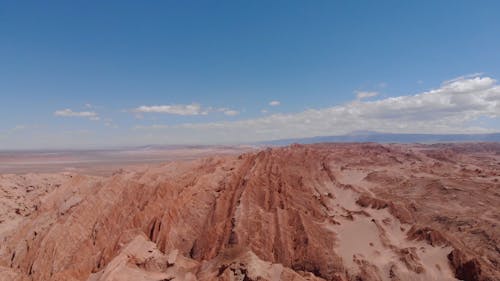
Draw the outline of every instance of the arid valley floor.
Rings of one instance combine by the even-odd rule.
[[[487,280],[500,280],[500,143],[424,144],[317,144],[258,149],[232,148],[172,150],[168,153],[155,151],[139,154],[131,152],[100,156],[113,161],[84,161],[73,154],[34,154],[21,159],[15,155],[2,154],[0,170],[0,281],[69,281],[262,280]]]

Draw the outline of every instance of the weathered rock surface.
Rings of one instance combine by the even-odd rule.
[[[86,280],[90,281],[141,280],[353,280],[500,280],[499,221],[500,207],[500,145],[489,144],[436,146],[359,144],[320,144],[307,146],[295,145],[236,156],[222,156],[187,162],[174,162],[153,167],[122,170],[108,177],[94,177],[82,175],[66,175],[56,187],[38,194],[36,206],[15,225],[2,232],[0,248],[0,280]],[[12,207],[7,207],[3,213],[12,213]]]

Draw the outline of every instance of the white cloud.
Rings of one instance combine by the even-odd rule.
[[[479,77],[483,75],[485,73],[479,72],[474,73],[468,74],[453,78],[454,79],[447,80],[442,83],[443,85],[446,84],[451,84],[451,83],[463,80],[467,80],[467,79]]]
[[[139,106],[131,111],[137,116],[141,116],[142,113],[159,113],[177,115],[189,116],[202,115],[206,115],[212,112],[220,112],[228,116],[235,116],[239,114],[239,111],[232,109],[224,107],[220,108],[207,107],[203,107],[199,104],[193,103],[194,104],[181,105],[183,104],[167,105]]]
[[[239,114],[240,112],[236,110],[224,107],[220,108],[213,108],[209,107],[207,111],[209,112],[213,112],[213,111],[217,112],[221,112],[225,115],[230,116],[235,116]]]
[[[27,129],[27,126],[25,125],[17,125],[11,130],[15,131],[19,131]]]
[[[443,83],[440,87],[426,92],[410,95],[386,98],[372,101],[356,100],[347,104],[317,109],[309,109],[301,112],[290,114],[275,114],[258,118],[245,120],[203,123],[189,123],[169,126],[156,131],[157,136],[168,135],[171,143],[195,141],[216,143],[223,140],[227,142],[269,140],[267,139],[304,137],[343,134],[358,130],[371,130],[385,132],[412,133],[461,133],[484,132],[491,130],[473,125],[473,121],[481,117],[500,118],[500,87],[495,80],[489,77],[471,77],[467,76]],[[496,130],[500,130],[498,125]]]
[[[100,120],[100,118],[96,112],[90,111],[86,111],[76,112],[70,109],[65,109],[61,110],[58,110],[54,112],[55,117],[56,116],[63,117],[82,117],[87,118],[94,121]]]
[[[239,114],[239,111],[233,110],[227,110],[223,111],[224,114],[228,116],[235,116]]]
[[[273,106],[279,106],[281,104],[280,101],[274,100],[268,103],[270,104],[268,105]]]
[[[378,92],[374,92],[360,91],[355,91],[357,100],[360,100],[372,97],[378,96]]]
[[[109,118],[104,118],[103,121],[104,126],[111,128],[118,128],[118,126],[114,123],[113,119]]]
[[[133,126],[133,130],[139,130],[162,129],[172,128],[171,126],[163,124],[153,124],[155,125],[146,126],[142,125],[138,125],[134,127]]]
[[[198,104],[192,103],[194,104],[182,105],[178,104],[174,105],[166,105],[140,106],[134,109],[133,108],[133,112],[138,113],[160,113],[178,115],[205,115],[208,113],[206,110],[202,110],[201,106]]]

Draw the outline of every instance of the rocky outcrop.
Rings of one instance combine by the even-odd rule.
[[[489,277],[483,276],[481,270],[481,266],[476,258],[468,258],[464,253],[457,249],[455,249],[447,256],[455,272],[456,277],[461,280],[467,281],[476,280],[494,280]]]
[[[449,245],[448,239],[440,232],[436,230],[429,227],[422,227],[417,225],[413,225],[410,229],[407,234],[408,239],[413,240],[418,240],[422,241],[423,240],[433,246],[438,246]]]

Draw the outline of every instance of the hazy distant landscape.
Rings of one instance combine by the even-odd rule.
[[[363,143],[367,142],[382,143],[419,143],[426,144],[449,143],[480,142],[500,142],[500,133],[484,134],[398,134],[371,132],[357,132],[346,135],[274,140],[240,145],[228,145],[224,146],[210,145],[154,145],[135,147],[129,147],[109,149],[46,150],[16,150],[0,151],[0,173],[8,173],[59,172],[63,171],[93,174],[108,174],[119,168],[136,165],[143,165],[173,161],[190,160],[215,155],[238,154],[268,147],[294,144],[335,143]]]
[[[290,139],[284,139],[261,142],[264,145],[286,145],[294,143],[300,143],[305,144],[329,142],[369,142],[392,143],[425,143],[429,144],[433,143],[476,142],[500,142],[500,133],[480,134],[406,134],[390,133],[368,132],[356,132],[351,134],[334,136],[322,136],[306,138]]]
[[[137,165],[145,165],[173,161],[191,160],[212,155],[223,155],[241,153],[255,149],[250,146],[149,146],[108,149],[90,150],[63,150],[18,151],[0,151],[0,174],[7,174],[12,173],[16,174],[40,172],[77,172],[87,174],[99,174],[104,175],[109,174],[120,168]]]

